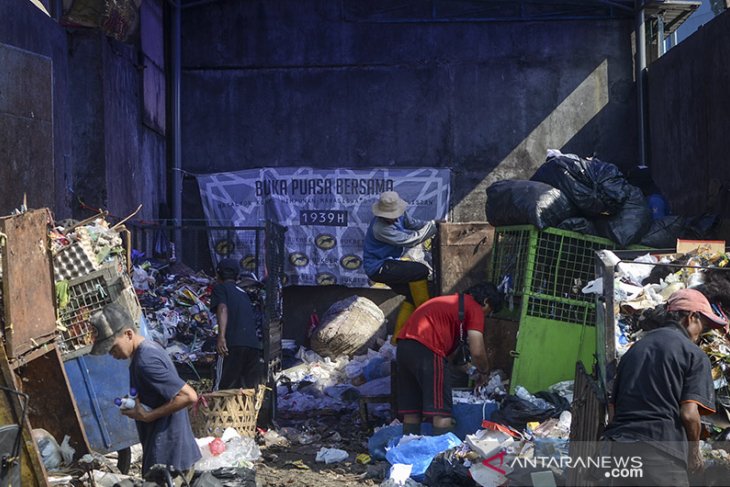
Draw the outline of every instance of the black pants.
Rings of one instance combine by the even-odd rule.
[[[403,339],[398,342],[396,350],[397,376],[396,380],[397,390],[398,414],[415,414],[428,417],[439,416],[451,417],[452,405],[452,391],[450,377],[450,368],[446,359],[437,355],[421,343],[410,339]]]
[[[373,276],[369,276],[371,280],[388,285],[395,293],[405,296],[407,301],[415,305],[408,283],[413,281],[417,281],[427,279],[429,274],[429,270],[427,266],[418,262],[393,259],[388,259]]]
[[[261,383],[264,368],[263,355],[263,351],[249,347],[230,347],[228,355],[222,360],[222,369],[220,373],[219,389],[254,388]]]

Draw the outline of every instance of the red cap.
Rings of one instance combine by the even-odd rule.
[[[728,324],[727,320],[718,316],[714,313],[708,300],[702,293],[694,289],[682,289],[673,293],[669,298],[667,302],[667,311],[677,311],[698,312],[705,316],[711,323],[714,328],[720,329],[724,329]]]

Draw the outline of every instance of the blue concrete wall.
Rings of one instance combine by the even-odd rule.
[[[0,215],[7,214],[21,203],[23,193],[27,193],[29,207],[50,207],[58,220],[67,217],[85,218],[93,213],[79,205],[79,200],[95,208],[106,208],[114,216],[124,216],[143,203],[142,218],[156,218],[160,204],[166,199],[165,105],[162,6],[161,0],[145,0],[141,13],[145,42],[124,44],[114,41],[91,29],[66,30],[27,0],[7,0],[0,3],[0,16],[9,20],[0,31],[0,42],[5,53],[12,53],[15,65],[29,68],[0,70],[0,88],[9,87],[14,89],[0,89],[0,179],[5,182],[0,193]],[[45,71],[39,68],[39,63],[49,66]]]
[[[484,221],[485,186],[500,178],[527,178],[544,159],[546,148],[554,147],[587,155],[596,154],[627,169],[637,163],[630,21],[603,21],[412,23],[351,22],[343,18],[338,0],[284,0],[273,2],[246,0],[222,0],[183,10],[183,167],[190,172],[214,172],[264,166],[366,167],[371,166],[450,166],[460,184],[454,186],[454,221]]]
[[[730,218],[730,177],[728,173],[728,155],[730,151],[730,139],[727,135],[730,128],[730,98],[727,93],[730,82],[730,11],[726,11],[708,23],[648,67],[648,89],[651,154],[650,166],[655,180],[670,202],[672,209],[679,214],[698,215],[706,211],[717,213],[726,220]],[[730,239],[730,224],[725,224],[724,233],[717,238]]]

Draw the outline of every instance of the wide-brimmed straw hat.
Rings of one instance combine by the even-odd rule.
[[[400,198],[398,193],[394,191],[387,191],[380,194],[379,200],[372,205],[372,213],[376,216],[384,218],[393,219],[400,217],[405,211],[409,203]]]

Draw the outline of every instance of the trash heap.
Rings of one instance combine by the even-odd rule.
[[[397,422],[376,430],[368,444],[370,456],[375,460],[387,460],[391,465],[390,474],[381,486],[417,485],[436,486],[450,485],[469,486],[495,486],[513,482],[517,485],[532,485],[528,470],[512,471],[513,464],[528,465],[537,457],[553,458],[562,455],[567,456],[571,420],[572,380],[553,385],[549,390],[531,394],[521,386],[517,387],[514,395],[507,394],[501,372],[493,371],[489,382],[475,393],[468,391],[454,391],[453,415],[457,422],[455,432],[439,436],[403,435],[402,425]],[[424,435],[430,434],[431,424],[424,423],[421,428]],[[559,476],[562,472],[558,469],[555,473]]]
[[[58,347],[64,359],[90,352],[93,337],[89,317],[111,302],[116,302],[125,307],[134,320],[140,319],[141,310],[127,273],[128,263],[126,251],[123,245],[122,232],[126,231],[123,226],[109,224],[101,214],[85,221],[66,220],[53,226],[49,233],[54,275],[58,315],[58,327],[60,332],[57,338]]]
[[[63,221],[49,232],[50,246],[53,259],[54,273],[56,281],[66,280],[82,276],[110,264],[122,265],[125,261],[125,252],[122,239],[117,229],[109,224],[104,218],[99,217],[87,222]]]
[[[642,311],[664,304],[672,293],[682,288],[694,288],[705,294],[717,315],[726,315],[725,310],[730,310],[730,253],[712,251],[707,247],[700,247],[689,252],[657,256],[647,254],[630,261],[623,261],[610,251],[603,251],[604,261],[616,268],[614,276],[614,336],[617,359],[622,355],[649,330],[641,318]],[[721,462],[729,464],[727,451],[713,449],[712,442],[717,441],[727,441],[730,430],[730,388],[727,383],[730,376],[730,342],[726,331],[713,329],[703,334],[698,345],[707,355],[710,360],[719,414],[703,418],[705,429],[709,437],[702,450],[706,460],[716,463]],[[603,289],[596,288],[597,281],[586,287],[601,294]]]
[[[132,280],[145,314],[149,336],[165,348],[176,363],[212,364],[216,359],[215,344],[217,329],[215,315],[208,310],[214,282],[212,278],[203,273],[169,273],[163,274],[146,262],[133,267]]]
[[[705,238],[715,220],[714,215],[689,218],[659,214],[655,215],[647,197],[660,195],[649,194],[645,195],[642,189],[629,183],[617,166],[594,158],[582,158],[573,154],[564,154],[557,150],[549,149],[545,163],[540,166],[530,180],[500,180],[487,187],[486,217],[488,222],[494,226],[504,226],[530,224],[541,230],[548,227],[552,227],[606,238],[623,247],[635,244],[658,248],[665,248],[673,245],[677,238]]]
[[[370,349],[364,354],[348,358],[345,354],[334,359],[323,357],[304,347],[292,348],[290,343],[285,344],[284,354],[294,357],[298,364],[284,370],[277,376],[278,412],[279,416],[291,418],[309,417],[313,414],[321,415],[334,414],[357,409],[360,396],[390,395],[390,362],[395,359],[395,347],[385,339],[378,349]],[[371,409],[376,416],[385,417],[390,405],[374,405]]]

